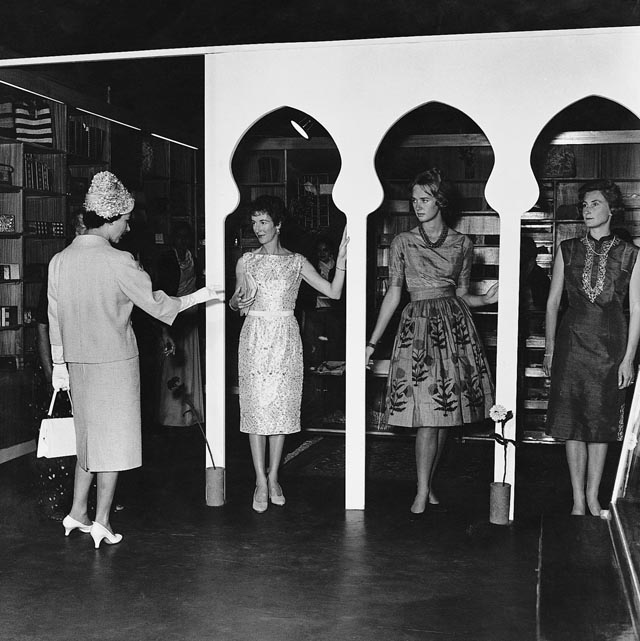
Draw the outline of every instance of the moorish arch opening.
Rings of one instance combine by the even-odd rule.
[[[457,467],[458,463],[452,450],[465,439],[493,441],[493,425],[487,412],[495,401],[493,389],[496,373],[497,303],[481,304],[481,298],[498,280],[500,226],[499,215],[488,204],[483,193],[494,164],[494,152],[480,127],[466,114],[446,104],[432,102],[416,108],[395,123],[383,139],[375,159],[376,170],[384,190],[384,201],[369,217],[367,229],[367,338],[375,344],[367,374],[367,447],[369,495],[375,497],[381,480],[385,484],[391,479],[404,487],[402,499],[409,507],[415,493],[416,470],[414,442],[420,434],[439,433],[441,441],[434,458]],[[418,174],[437,167],[444,181],[448,207],[442,211],[446,237],[424,238],[419,229],[430,229],[426,218],[416,216],[410,183]],[[445,312],[435,312],[442,301],[459,300],[460,286],[471,298],[472,308],[466,302],[447,307]],[[439,485],[446,494],[446,483],[436,470],[430,493],[435,496]],[[486,479],[489,483],[492,472],[491,447],[487,447]],[[433,458],[424,463],[434,472]]]
[[[339,248],[347,217],[333,203],[332,190],[341,168],[340,154],[330,134],[313,116],[289,107],[283,107],[268,114],[253,124],[239,142],[232,159],[232,171],[240,195],[238,207],[227,217],[225,225],[226,264],[226,289],[230,299],[237,286],[236,269],[250,255],[263,252],[262,241],[252,226],[253,203],[266,201],[257,199],[274,198],[284,205],[285,215],[279,233],[281,246],[308,261],[325,282],[333,280],[340,273]],[[334,300],[301,279],[299,288],[292,286],[295,303],[293,308],[296,325],[293,331],[301,337],[302,355],[299,373],[292,374],[298,353],[276,354],[287,342],[277,332],[273,341],[262,344],[247,343],[242,332],[254,313],[263,314],[261,322],[265,322],[260,293],[246,315],[226,307],[226,381],[228,397],[226,431],[230,451],[239,450],[232,445],[240,439],[241,449],[246,456],[242,463],[250,466],[249,448],[239,435],[238,424],[245,426],[270,405],[260,394],[243,396],[243,381],[247,381],[246,361],[255,349],[267,350],[275,357],[269,361],[268,371],[257,368],[255,380],[265,377],[275,380],[271,368],[274,362],[282,365],[281,375],[286,380],[281,390],[279,384],[260,381],[263,396],[277,396],[301,385],[301,403],[294,397],[284,410],[289,428],[297,421],[302,429],[286,438],[281,458],[284,474],[295,467],[297,474],[308,474],[306,467],[298,464],[297,456],[311,447],[324,447],[331,440],[331,465],[344,466],[345,400],[345,337],[346,289]],[[258,278],[259,284],[272,282],[283,276],[267,271]],[[261,404],[259,408],[249,406],[255,403]],[[299,421],[295,416],[299,406]]]
[[[548,328],[546,312],[554,267],[562,251],[561,244],[575,242],[582,248],[585,239],[592,231],[583,207],[581,187],[595,180],[613,181],[620,189],[623,207],[613,212],[609,228],[613,236],[640,246],[640,119],[623,105],[604,97],[591,95],[571,104],[553,117],[540,133],[532,149],[531,165],[540,189],[539,201],[521,217],[521,264],[518,381],[518,438],[525,442],[541,443],[564,447],[566,440],[555,428],[558,408],[579,405],[583,411],[590,401],[586,396],[578,403],[568,391],[573,385],[561,371],[554,369],[556,360],[561,358],[570,341],[565,339],[563,322],[572,327],[569,300],[573,295],[568,282],[574,280],[570,267],[562,259],[563,293],[555,318],[556,332]],[[599,495],[602,507],[609,505],[621,444],[614,439],[609,445]],[[625,413],[619,412],[615,424],[624,425],[629,412],[633,390],[631,385],[622,395],[620,409],[627,408]],[[569,366],[572,380],[588,368],[595,386],[603,383],[597,368]],[[564,494],[571,493],[570,474],[566,472],[560,480]],[[624,293],[621,305],[621,317],[628,318],[628,294]],[[562,494],[550,489],[550,506]],[[596,295],[586,311],[599,306]],[[567,415],[562,423],[573,424],[575,420]],[[586,291],[589,287],[583,283],[577,289]],[[597,411],[588,410],[590,416],[597,416]],[[558,400],[560,392],[564,396],[561,404]]]

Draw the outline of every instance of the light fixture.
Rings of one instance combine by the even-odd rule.
[[[109,117],[101,114],[78,107],[75,107],[76,110],[87,114],[92,115],[105,120],[139,131],[142,130],[138,127]]]
[[[312,118],[306,115],[300,112],[290,120],[292,126],[300,136],[307,140],[311,139],[309,133],[313,126],[314,122]]]
[[[61,101],[51,97],[25,88],[18,85],[13,84],[6,81],[0,80],[0,83],[14,88],[27,93],[38,96],[45,99],[50,100],[59,104],[65,104]]]
[[[182,142],[154,133],[149,134],[153,137],[177,144],[194,150],[198,150],[198,147]]]

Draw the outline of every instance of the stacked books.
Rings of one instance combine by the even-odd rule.
[[[15,280],[20,280],[20,275],[19,264],[0,264],[0,281]]]
[[[64,222],[35,220],[28,220],[26,223],[27,234],[39,236],[44,236],[65,237],[65,226]]]
[[[17,306],[0,306],[0,327],[12,327],[17,325],[18,311]]]
[[[49,165],[45,162],[38,160],[38,157],[33,154],[24,154],[24,185],[26,188],[47,191],[51,191],[51,175]]]

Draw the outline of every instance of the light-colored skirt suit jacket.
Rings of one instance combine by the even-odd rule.
[[[152,291],[151,279],[130,253],[116,249],[102,236],[88,234],[76,237],[68,247],[53,257],[49,265],[48,298],[49,332],[52,345],[62,345],[70,376],[70,387],[74,408],[78,460],[83,469],[91,471],[119,471],[139,467],[142,462],[140,397],[140,380],[137,345],[130,318],[134,304],[163,323],[172,324],[181,307],[180,300],[161,291]]]

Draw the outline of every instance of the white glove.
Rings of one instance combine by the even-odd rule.
[[[65,363],[63,351],[63,345],[51,345],[52,363],[61,364]]]
[[[179,297],[181,304],[180,311],[183,311],[195,305],[206,302],[215,298],[224,301],[224,292],[217,292],[214,288],[204,287],[192,293],[184,296]]]
[[[54,362],[52,372],[52,386],[55,391],[65,391],[69,390],[70,383],[69,382],[69,376],[66,364],[64,363],[59,364]]]

